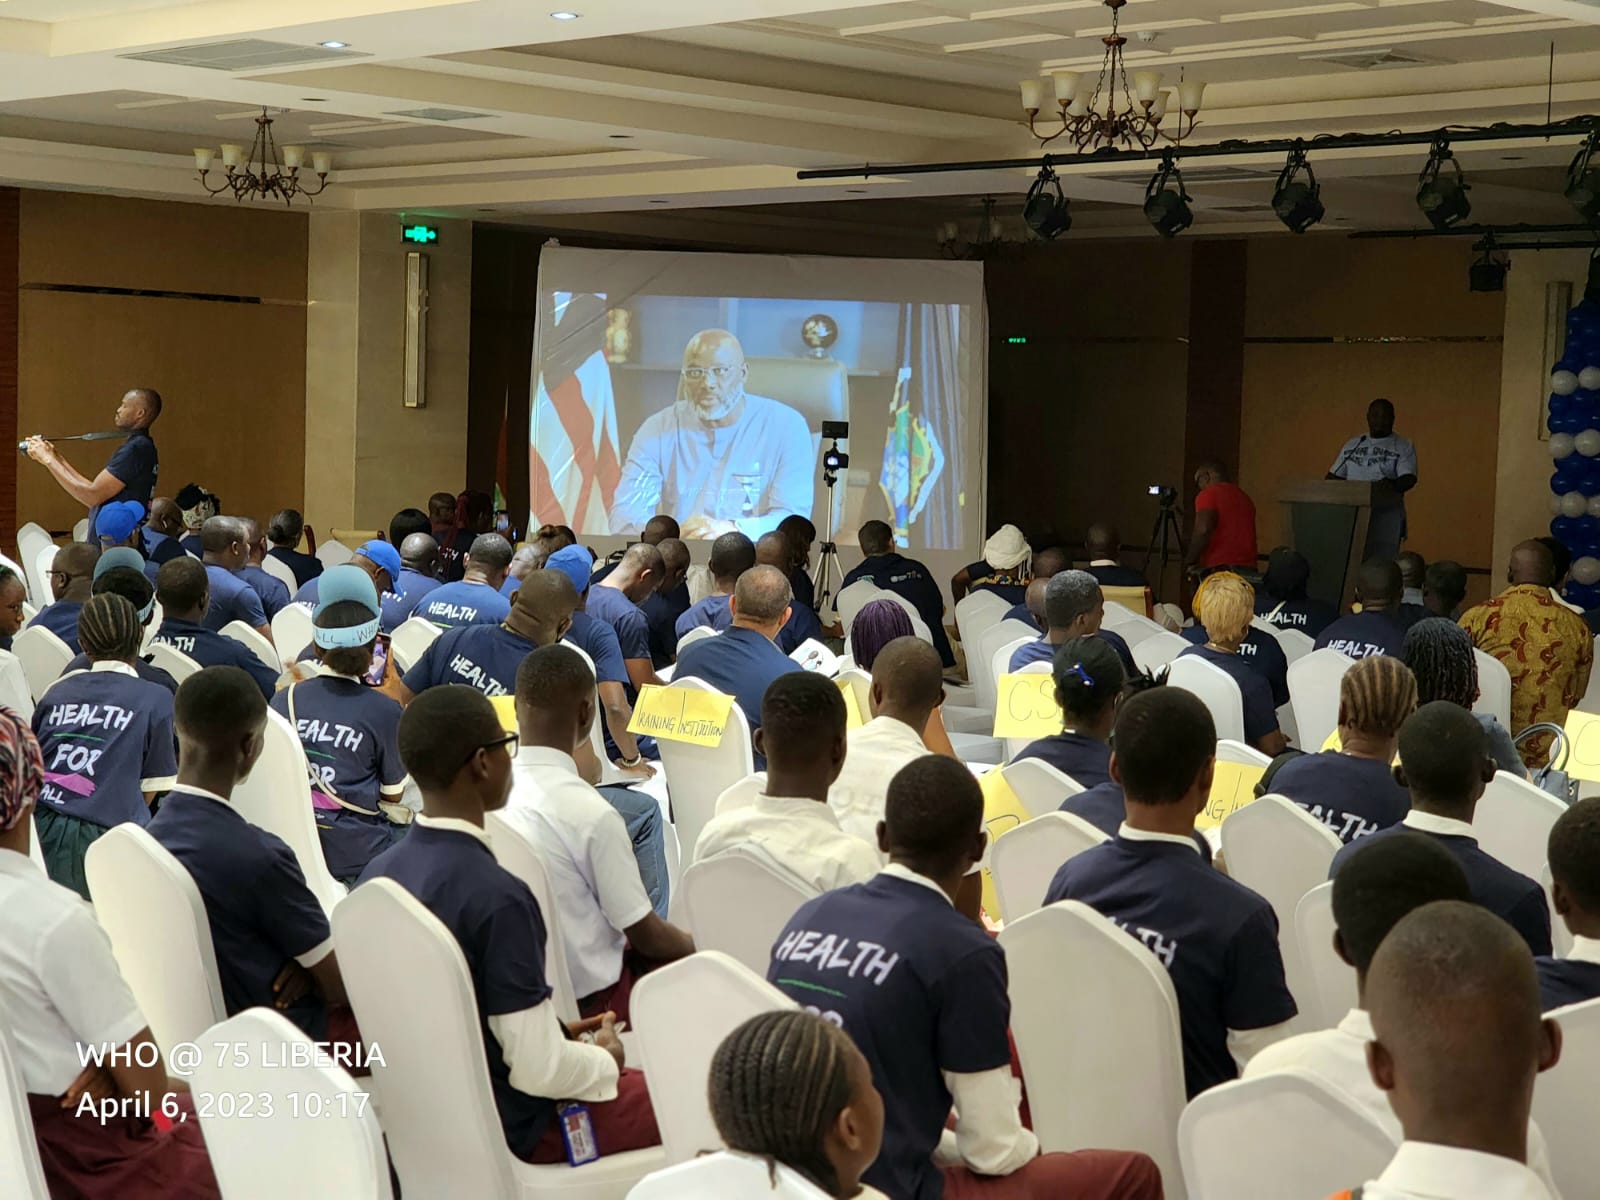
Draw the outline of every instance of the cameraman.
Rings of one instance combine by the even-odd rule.
[[[1254,503],[1242,489],[1230,481],[1225,467],[1219,461],[1209,460],[1198,466],[1194,478],[1197,494],[1194,505],[1194,518],[1185,556],[1185,565],[1191,574],[1202,575],[1227,568],[1249,572],[1252,578],[1258,569]]]

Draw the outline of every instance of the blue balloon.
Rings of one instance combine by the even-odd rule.
[[[1600,585],[1584,585],[1569,583],[1566,590],[1566,598],[1572,603],[1578,605],[1587,611],[1600,607]]]
[[[1578,524],[1578,518],[1572,518],[1561,516],[1553,519],[1550,526],[1552,534],[1565,545],[1570,547]]]
[[[1552,417],[1549,422],[1551,431],[1572,434],[1576,435],[1588,427],[1584,417],[1580,415],[1570,412],[1560,417]]]

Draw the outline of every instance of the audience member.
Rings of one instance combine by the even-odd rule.
[[[1224,465],[1215,459],[1199,464],[1194,476],[1196,492],[1193,524],[1184,564],[1206,572],[1222,569],[1255,571],[1257,567],[1256,516],[1254,503],[1243,489],[1231,481]]]
[[[593,617],[608,624],[616,634],[628,677],[627,692],[630,703],[635,699],[638,688],[649,685],[660,686],[662,681],[657,677],[650,649],[648,620],[639,606],[644,599],[655,592],[662,579],[663,565],[662,555],[656,547],[640,542],[629,548],[615,570],[591,584],[584,609]]]
[[[148,517],[141,531],[142,541],[140,548],[146,559],[158,566],[163,563],[185,552],[179,541],[184,529],[182,513],[173,499],[165,497],[155,497],[150,504]]]
[[[1032,575],[1024,591],[1023,601],[1007,610],[1002,619],[1023,621],[1042,631],[1048,627],[1045,618],[1044,597],[1050,580],[1071,566],[1071,561],[1066,551],[1059,547],[1048,547],[1037,552],[1032,559],[1031,567]]]
[[[398,806],[406,781],[396,739],[403,706],[365,683],[380,625],[380,606],[368,575],[345,564],[324,573],[312,632],[317,671],[311,678],[297,681],[272,696],[269,706],[289,721],[299,737],[312,776],[311,799],[319,838],[330,873],[341,882],[352,886],[370,861],[402,836],[411,814]]]
[[[399,510],[391,518],[388,529],[388,541],[393,546],[400,547],[406,538],[419,533],[432,537],[432,522],[428,514],[420,509],[412,507]]]
[[[850,659],[857,668],[870,674],[881,650],[898,638],[915,636],[915,628],[907,610],[895,600],[879,599],[867,603],[857,612],[849,633]],[[943,723],[942,706],[934,711],[922,733],[922,740],[928,752],[958,758]],[[863,721],[871,715],[862,713]]]
[[[867,1059],[887,1112],[882,1151],[862,1176],[864,1182],[894,1197],[967,1197],[982,1194],[1024,1197],[1159,1197],[1159,1172],[1144,1155],[1095,1151],[1040,1155],[1038,1140],[1019,1118],[1017,1085],[1012,1073],[1005,954],[999,943],[953,905],[984,851],[983,794],[969,770],[960,762],[930,756],[907,765],[891,782],[877,842],[891,864],[869,881],[826,893],[802,906],[777,938],[767,978],[801,1006],[826,1005],[825,1018],[843,1028]],[[942,1168],[934,1159],[953,1109],[955,1164]],[[836,947],[831,958],[814,950],[823,944]]]
[[[1446,559],[1428,564],[1424,574],[1423,605],[1431,616],[1444,617],[1454,622],[1459,616],[1466,596],[1467,580],[1465,569],[1458,563]]]
[[[291,602],[290,590],[284,582],[265,571],[262,565],[266,554],[266,541],[257,522],[249,517],[239,519],[246,547],[246,561],[238,570],[238,577],[248,584],[258,595],[269,624],[279,611]]]
[[[1397,615],[1406,629],[1429,615],[1424,602],[1424,589],[1427,564],[1422,555],[1414,550],[1404,550],[1397,557],[1396,562],[1401,571],[1402,593]]]
[[[1396,756],[1400,730],[1418,706],[1417,679],[1403,662],[1385,655],[1359,660],[1341,678],[1337,730],[1341,748],[1297,756],[1281,764],[1271,778],[1270,791],[1290,799],[1331,830],[1346,844],[1401,822],[1410,808],[1410,793],[1395,780],[1391,766]]]
[[[1332,648],[1354,659],[1377,655],[1401,656],[1405,630],[1398,613],[1399,599],[1402,590],[1400,568],[1391,560],[1369,560],[1359,568],[1355,590],[1362,611],[1341,616],[1329,625],[1315,638],[1315,649]]]
[[[1100,585],[1084,571],[1065,570],[1052,577],[1046,587],[1045,602],[1046,631],[1038,640],[1023,645],[1012,654],[1008,671],[1015,673],[1030,662],[1053,661],[1056,648],[1072,638],[1094,636],[1104,640],[1115,650],[1127,674],[1135,671],[1131,650],[1119,634],[1103,627],[1104,601]]]
[[[323,565],[314,555],[301,552],[297,548],[304,534],[304,522],[301,513],[293,509],[284,509],[274,515],[267,530],[267,538],[271,545],[268,553],[289,567],[294,575],[298,585],[302,587],[322,573]],[[155,507],[153,503],[152,518],[155,514]],[[156,561],[156,555],[152,554],[151,558]]]
[[[220,498],[201,485],[191,482],[178,491],[175,501],[180,510],[184,532],[180,539],[180,545],[185,552],[197,558],[203,557],[203,542],[202,529],[208,519],[221,513],[222,509]]]
[[[460,582],[465,576],[467,557],[478,536],[494,532],[493,499],[488,493],[474,490],[460,492],[456,500],[452,525],[446,530],[435,529],[435,536],[440,548],[441,578],[444,583]],[[494,587],[500,586],[497,578]],[[505,565],[509,564],[509,553]]]
[[[689,593],[685,582],[691,561],[687,544],[675,537],[668,537],[656,544],[662,560],[662,576],[657,590],[642,600],[639,605],[646,618],[652,662],[657,671],[676,661],[677,641],[676,622],[690,607]]]
[[[713,580],[713,591],[688,609],[676,622],[675,632],[679,640],[693,628],[704,626],[720,631],[727,629],[732,622],[729,599],[739,578],[757,564],[754,544],[742,533],[732,532],[719,536],[712,544],[709,567]]]
[[[394,584],[402,572],[401,557],[395,547],[381,539],[370,539],[357,549],[348,563],[361,569],[370,576],[381,599],[395,590]],[[293,602],[312,611],[318,602],[318,579],[312,578],[294,596]]]
[[[515,551],[505,579],[501,586],[500,591],[508,600],[512,599],[523,581],[531,571],[543,568],[548,555],[541,546],[529,543],[518,547]]]
[[[1031,550],[1026,538],[1015,525],[1005,524],[985,542],[982,559],[963,568],[951,579],[952,600],[957,603],[970,591],[991,590],[1013,605],[1023,601],[1025,588],[1030,575]]]
[[[1293,629],[1315,639],[1339,616],[1337,607],[1309,596],[1306,592],[1310,577],[1310,562],[1297,550],[1280,546],[1270,552],[1261,587],[1256,592],[1256,614],[1268,623],[1281,628]]]
[[[239,574],[248,559],[245,527],[240,519],[227,516],[213,516],[206,521],[201,533],[204,550],[203,559],[210,586],[210,603],[203,623],[210,629],[218,631],[236,619],[270,639],[271,632],[265,609],[257,592]]]
[[[210,1168],[198,1121],[184,1120],[163,1131],[139,1114],[106,1121],[97,1110],[79,1112],[80,1103],[114,1100],[140,1114],[162,1111],[163,1097],[184,1087],[170,1079],[146,1020],[122,976],[106,934],[76,894],[48,880],[29,858],[30,818],[44,784],[45,770],[38,745],[20,716],[0,708],[0,1010],[5,1012],[12,1065],[28,1103],[21,1119],[24,1134],[30,1120],[49,1196],[65,1197],[113,1196],[130,1200],[217,1200],[220,1194]],[[105,1051],[102,1066],[83,1059],[85,1046]],[[8,1168],[20,1171],[13,1144]]]
[[[868,880],[881,865],[873,843],[844,832],[830,802],[830,789],[846,760],[846,706],[838,685],[815,673],[802,672],[781,676],[767,689],[762,702],[762,725],[756,736],[757,748],[767,760],[767,782],[753,803],[718,814],[703,827],[692,856],[695,863],[731,853],[749,855],[812,894]]]
[[[1536,959],[1543,1007],[1546,1011],[1600,997],[1600,797],[1589,797],[1576,802],[1558,818],[1548,838],[1548,863],[1552,879],[1551,898],[1556,914],[1561,917],[1572,937],[1572,947],[1564,958],[1540,957]]]
[[[1022,749],[1013,761],[1036,758],[1057,769],[1085,790],[1110,782],[1108,741],[1126,677],[1120,658],[1108,643],[1098,637],[1071,638],[1056,649],[1052,664],[1055,698],[1062,714],[1063,732],[1035,740]],[[1122,820],[1119,796],[1117,824]]]
[[[53,880],[89,898],[83,862],[87,848],[110,828],[125,822],[150,823],[149,803],[172,786],[176,770],[173,735],[173,694],[160,685],[139,678],[134,668],[144,631],[131,602],[110,593],[93,596],[81,606],[77,633],[91,668],[63,676],[45,690],[34,711],[32,727],[40,745],[46,773],[35,821],[46,867]]]
[[[141,645],[155,613],[154,587],[140,568],[133,565],[138,553],[128,548],[116,548],[103,554],[96,565],[92,592],[96,595],[108,593],[122,596],[134,606],[141,629]],[[178,684],[171,674],[140,656],[133,661],[134,670],[140,678],[160,685],[175,694]],[[91,669],[89,656],[81,653],[69,661],[63,673]]]
[[[941,663],[932,645],[915,637],[901,637],[890,643],[875,658],[870,697],[871,719],[848,735],[849,753],[827,798],[842,830],[869,845],[875,845],[891,781],[903,766],[930,753],[922,735],[944,698]]]
[[[1144,587],[1148,584],[1144,574],[1120,564],[1121,536],[1114,526],[1098,522],[1090,526],[1085,535],[1085,546],[1088,558],[1087,572],[1095,577],[1102,587]]]
[[[1186,648],[1179,657],[1197,657],[1225,672],[1237,685],[1242,699],[1243,729],[1246,742],[1269,756],[1275,756],[1288,747],[1280,728],[1272,688],[1264,674],[1243,657],[1239,650],[1250,628],[1254,610],[1254,591],[1244,579],[1230,571],[1219,571],[1205,578],[1195,599],[1196,615],[1203,623],[1206,642]]]
[[[518,669],[515,694],[520,743],[513,765],[514,786],[504,817],[541,855],[561,924],[570,976],[585,1016],[611,1011],[626,1021],[632,982],[650,967],[683,957],[695,951],[689,935],[658,916],[644,887],[626,827],[619,813],[579,777],[572,752],[588,736],[595,716],[593,676],[577,652],[562,646],[545,646],[529,654]]]
[[[1402,726],[1395,779],[1410,790],[1412,808],[1398,825],[1341,848],[1332,861],[1329,878],[1335,878],[1358,848],[1372,839],[1395,836],[1406,827],[1432,836],[1454,855],[1465,871],[1475,900],[1517,929],[1534,954],[1551,954],[1550,914],[1542,885],[1509,868],[1481,849],[1471,824],[1476,806],[1495,770],[1484,731],[1470,713],[1450,702],[1436,701],[1423,706]]]
[[[807,640],[821,640],[824,634],[816,612],[791,596],[790,615],[775,640],[780,649],[791,654]],[[792,561],[793,547],[788,536],[776,530],[762,536],[756,543],[757,563],[770,566],[784,573],[787,580],[793,573],[789,568]]]
[[[78,620],[84,603],[92,594],[93,572],[101,553],[98,544],[74,542],[58,550],[47,573],[54,601],[39,611],[28,625],[44,628],[59,638],[76,654],[81,652],[77,631]]]
[[[242,643],[211,630],[204,622],[209,603],[209,575],[201,562],[184,555],[162,565],[157,575],[156,598],[162,607],[163,619],[153,640],[165,643],[203,666],[235,666],[247,672],[265,697],[271,697],[280,674]]]
[[[1195,848],[1194,819],[1207,805],[1215,760],[1216,735],[1211,715],[1197,697],[1181,689],[1166,686],[1137,694],[1122,704],[1112,734],[1111,777],[1123,787],[1127,817],[1114,838],[1069,859],[1055,875],[1044,901],[1079,900],[1116,923],[1148,948],[1169,972],[1178,1001],[1188,1096],[1233,1078],[1256,1052],[1284,1036],[1297,1007],[1285,984],[1276,917],[1267,900],[1208,865]]]
[[[1560,539],[1549,535],[1533,539],[1544,545],[1550,551],[1552,562],[1551,574],[1552,578],[1551,590],[1554,597],[1565,606],[1579,612],[1583,611],[1579,606],[1569,603],[1564,597],[1563,592],[1570,578],[1570,571],[1572,560],[1571,553]]]
[[[1548,548],[1538,541],[1526,541],[1513,548],[1508,574],[1509,587],[1502,594],[1467,611],[1460,620],[1477,648],[1499,660],[1509,671],[1512,683],[1511,734],[1516,735],[1530,724],[1548,722],[1560,725],[1586,692],[1594,657],[1593,635],[1584,619],[1550,594],[1554,569]],[[1532,769],[1547,761],[1550,737],[1540,733],[1519,746],[1524,763]]]
[[[111,501],[101,506],[96,522],[97,539],[102,550],[118,547],[130,548],[142,554],[143,540],[140,534],[140,528],[145,518],[145,506],[137,500]]]
[[[9,567],[0,566],[0,648],[7,651],[11,649],[12,640],[21,629],[25,620],[26,586],[21,576]]]
[[[1477,662],[1471,638],[1462,627],[1447,619],[1429,617],[1418,622],[1407,631],[1403,646],[1404,659],[1416,678],[1418,705],[1439,700],[1448,701],[1470,711],[1480,695]],[[1474,713],[1475,717],[1484,728],[1497,767],[1525,778],[1527,771],[1509,733],[1492,713]]]
[[[262,751],[267,705],[246,675],[235,667],[211,667],[192,675],[181,684],[175,706],[180,763],[177,783],[147,830],[190,873],[205,905],[225,1007],[229,1016],[258,1005],[276,1009],[314,1040],[353,1041],[356,1035],[325,912],[307,885],[295,855],[282,840],[245,820],[230,804],[233,789],[247,778]]]
[[[391,633],[414,614],[419,604],[441,586],[436,577],[438,565],[438,544],[429,532],[410,533],[395,545],[399,547],[400,570],[392,582],[392,589],[382,594],[382,631]]]
[[[1239,660],[1250,667],[1267,683],[1274,710],[1290,702],[1287,678],[1288,662],[1287,657],[1275,635],[1254,625],[1256,603],[1254,587],[1234,572],[1216,571],[1201,581],[1194,593],[1192,606],[1197,624],[1180,630],[1179,634],[1193,645],[1204,646],[1209,640],[1202,610],[1215,578],[1219,576],[1226,581],[1217,585],[1236,599],[1239,586],[1250,590],[1251,622],[1246,625],[1244,636],[1236,651]]]
[[[786,536],[792,549],[786,571],[794,598],[815,613],[816,607],[814,584],[809,574],[810,554],[817,537],[816,527],[810,519],[800,514],[791,514],[778,523],[776,530]],[[670,536],[677,536],[676,531]]]
[[[451,492],[439,491],[430,495],[427,505],[430,522],[430,532],[441,545],[456,527],[456,498]]]
[[[482,533],[474,539],[462,563],[462,576],[427,593],[414,609],[414,614],[444,628],[472,624],[494,625],[503,621],[509,610],[509,602],[500,592],[500,586],[507,574],[513,554],[509,541],[497,533]]]

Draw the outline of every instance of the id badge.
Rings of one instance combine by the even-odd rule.
[[[558,1116],[569,1165],[576,1167],[595,1161],[601,1156],[594,1135],[589,1111],[585,1105],[573,1102],[558,1107]]]

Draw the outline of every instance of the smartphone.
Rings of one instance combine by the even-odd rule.
[[[370,669],[364,677],[363,682],[366,686],[377,687],[382,685],[386,674],[390,648],[390,635],[380,632],[373,646],[373,655]]]

